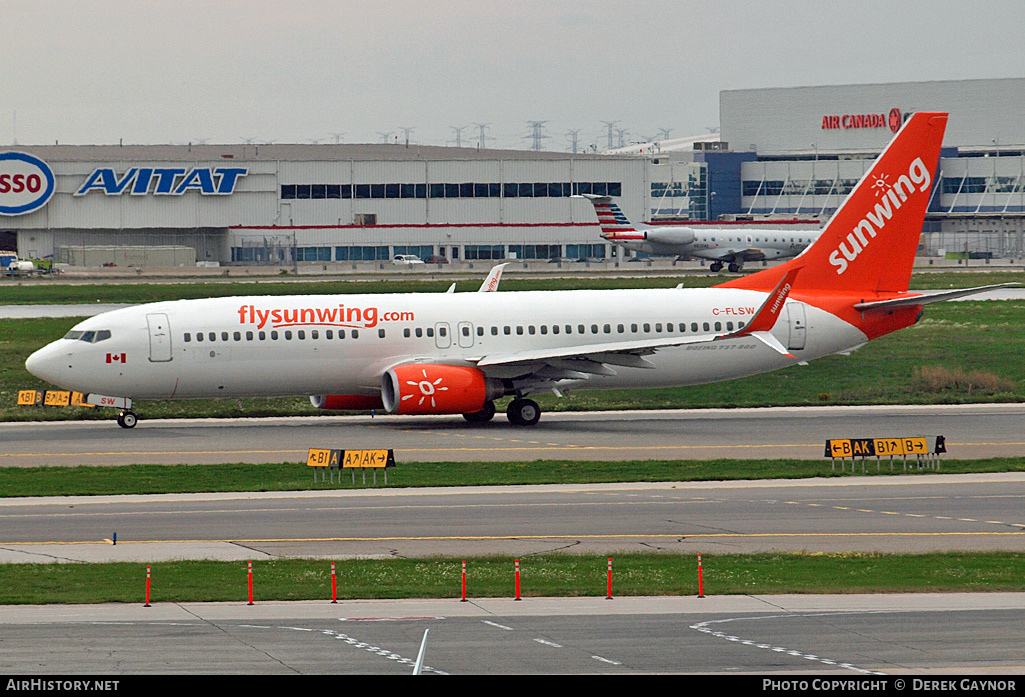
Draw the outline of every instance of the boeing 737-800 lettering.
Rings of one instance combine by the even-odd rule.
[[[929,293],[907,291],[947,119],[944,113],[916,113],[905,124],[811,246],[786,263],[706,289],[495,292],[501,268],[494,271],[478,293],[460,293],[216,298],[155,303],[105,313],[79,323],[63,338],[33,353],[25,363],[30,373],[62,387],[90,394],[94,403],[125,405],[118,423],[129,428],[136,423],[130,400],[309,395],[314,405],[326,409],[382,409],[395,414],[461,414],[470,421],[485,422],[495,416],[495,399],[512,395],[506,414],[514,425],[535,425],[541,412],[529,395],[572,388],[631,388],[708,383],[767,372],[858,347],[872,339],[915,324],[927,304],[977,292],[983,288]]]

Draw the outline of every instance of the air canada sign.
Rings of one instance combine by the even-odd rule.
[[[894,133],[898,132],[905,117],[898,108],[891,108],[888,114],[880,113],[829,115],[823,115],[821,130],[846,129],[879,128],[887,127]]]
[[[229,195],[233,193],[240,178],[248,174],[248,168],[230,167],[133,167],[122,173],[117,173],[113,168],[103,167],[94,170],[74,195],[79,197],[98,190],[111,197],[128,193],[134,196],[155,195],[180,196],[192,191],[205,195]]]
[[[12,216],[26,214],[43,207],[53,195],[55,188],[55,178],[52,170],[46,162],[32,155],[18,152],[2,152],[0,156],[0,215]]]

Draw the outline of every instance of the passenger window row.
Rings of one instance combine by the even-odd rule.
[[[615,331],[612,324],[567,325],[518,325],[490,326],[491,336],[508,335],[589,334],[627,334],[627,324],[615,324]],[[659,334],[688,333],[688,323],[650,323],[633,323],[629,325],[629,333],[654,333]],[[690,322],[689,333],[724,331],[724,322]],[[403,330],[403,337],[433,337],[435,329],[431,328],[407,328]],[[460,327],[462,336],[469,337],[471,333],[469,325]],[[484,326],[476,326],[476,336],[484,337],[486,330]],[[726,321],[725,331],[734,331],[734,321]],[[444,326],[438,329],[440,337],[446,335]],[[745,322],[737,322],[736,329],[743,329]]]
[[[282,338],[286,340],[307,340],[307,330],[285,330],[280,332],[276,330],[268,331],[248,331],[220,332],[198,332],[194,334],[186,332],[183,337],[185,343],[198,342],[227,342],[231,341],[240,342],[244,340],[248,342],[269,340],[276,341]],[[328,329],[323,332],[325,340],[347,339],[347,333],[345,329],[335,330]],[[310,340],[318,340],[321,335],[320,330],[309,330],[309,336]],[[354,329],[349,331],[348,336],[354,339],[359,339],[359,330]],[[379,337],[385,337],[384,329],[378,329]]]
[[[615,332],[612,324],[570,325],[518,325],[490,326],[491,336],[508,335],[526,335],[593,334],[627,334],[627,325],[620,323],[615,325]],[[250,332],[233,331],[184,333],[183,337],[184,343],[240,342],[247,341],[307,340],[307,330],[275,330]],[[633,323],[629,324],[629,333],[659,334],[688,333],[688,325],[684,323],[649,323]],[[423,337],[434,338],[436,330],[439,337],[447,337],[447,327],[403,328],[404,338]],[[94,332],[69,332],[65,339],[89,341],[93,343],[110,338],[110,331],[102,330]],[[723,331],[723,322],[690,322],[689,333]],[[352,338],[359,339],[359,330],[334,330],[328,329],[323,332],[324,338],[328,340]],[[321,330],[309,330],[309,340],[321,339]],[[482,338],[485,334],[485,326],[476,326],[476,334]],[[470,326],[461,326],[462,336],[470,337]],[[725,324],[725,331],[734,331],[734,323],[728,320]],[[385,328],[378,330],[378,338],[386,338]],[[739,321],[736,328],[741,329],[746,324]]]

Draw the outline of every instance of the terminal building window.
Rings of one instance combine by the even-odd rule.
[[[743,180],[742,185],[742,195],[746,197],[761,196],[778,196],[782,194],[797,195],[837,195],[844,196],[851,193],[859,180],[854,179],[816,179],[814,180],[789,180],[785,182],[780,180]]]
[[[434,254],[434,247],[431,245],[395,245],[393,248],[393,256],[400,255],[414,255],[423,260],[425,260]]]
[[[580,194],[590,194],[615,197],[622,196],[622,182],[549,182],[495,183],[462,182],[421,184],[404,183],[364,184],[286,184],[281,186],[281,200],[310,199],[413,199],[436,198],[534,198],[567,197]]]
[[[381,261],[390,259],[388,246],[335,246],[336,261]]]
[[[296,261],[317,262],[332,261],[330,247],[300,247],[296,249]]]
[[[538,245],[509,245],[508,250],[511,259],[514,254],[516,259],[550,259],[562,257],[562,245],[550,245],[540,244]]]
[[[942,194],[956,194],[985,193],[986,189],[986,177],[970,177],[958,178],[944,177],[942,180]]]
[[[504,245],[466,245],[464,248],[464,258],[468,260],[480,260],[501,259],[505,259],[505,252]]]
[[[603,244],[581,244],[577,245],[566,245],[566,257],[572,259],[580,259],[593,258],[604,259],[606,255],[606,246]]]

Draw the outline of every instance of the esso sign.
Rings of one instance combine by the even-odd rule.
[[[17,152],[2,152],[0,156],[0,215],[15,216],[35,211],[45,205],[53,195],[55,188],[55,178],[52,170],[43,160],[28,154]]]

